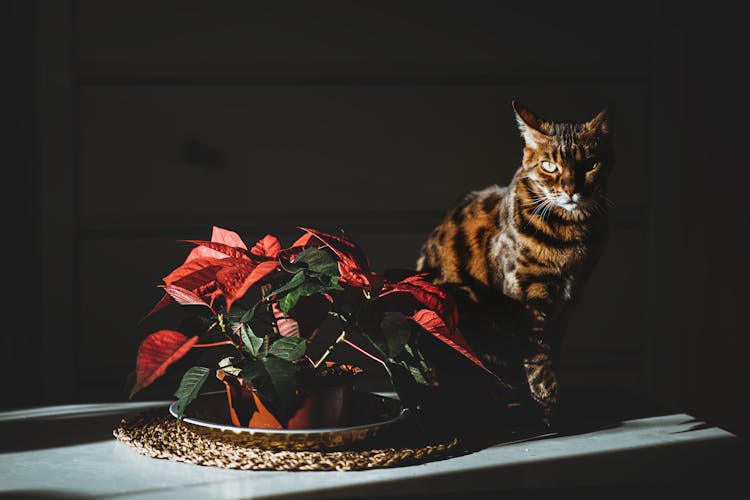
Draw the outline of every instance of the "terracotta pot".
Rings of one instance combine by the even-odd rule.
[[[347,424],[348,411],[351,401],[355,376],[362,371],[356,367],[328,362],[323,372],[312,371],[301,375],[299,393],[300,405],[285,426],[271,412],[250,382],[217,369],[216,376],[225,386],[231,420],[235,426],[264,429],[313,429],[342,427]]]

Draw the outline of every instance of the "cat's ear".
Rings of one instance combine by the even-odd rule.
[[[586,133],[592,135],[609,135],[612,131],[612,113],[609,106],[601,111],[592,119],[585,123]]]
[[[515,114],[517,123],[522,136],[527,146],[535,147],[548,136],[541,130],[542,122],[538,117],[527,108],[522,105],[515,100],[511,102]]]

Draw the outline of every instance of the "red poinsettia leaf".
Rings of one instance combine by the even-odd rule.
[[[230,257],[238,259],[249,259],[246,249],[231,246],[220,242],[216,242],[201,240],[180,240],[180,241],[197,245],[199,248],[204,247],[215,252],[211,257],[219,259]]]
[[[326,246],[325,243],[314,236],[311,232],[306,232],[290,246],[281,250],[277,255],[277,258],[282,259],[291,263],[300,253],[309,248],[321,248]]]
[[[291,247],[298,247],[307,248],[310,244],[313,239],[313,234],[309,232],[306,232],[292,244]]]
[[[300,337],[300,326],[298,322],[290,317],[286,317],[279,307],[278,302],[273,302],[272,309],[280,335],[284,337]]]
[[[185,263],[173,271],[167,276],[163,280],[165,284],[162,288],[174,286],[190,291],[199,297],[207,296],[211,298],[210,302],[212,308],[214,296],[208,295],[214,287],[215,277],[216,273],[221,269],[220,263],[222,259],[217,259],[205,257],[196,259]],[[159,301],[146,315],[143,319],[144,320],[171,304],[174,300],[169,293],[165,293]]]
[[[370,268],[370,263],[366,256],[360,247],[349,238],[342,229],[341,235],[334,235],[309,228],[300,227],[298,228],[313,235],[327,246],[338,256],[340,260],[346,263],[351,267],[360,269],[365,272],[369,272]]]
[[[241,248],[247,250],[247,247],[242,239],[236,232],[224,229],[217,226],[212,226],[212,233],[211,242],[217,242],[224,243],[230,246]]]
[[[176,285],[189,290],[195,290],[215,280],[216,274],[224,265],[222,261],[226,259],[219,259],[203,257],[185,263],[173,271],[167,276],[163,280],[166,285]]]
[[[166,292],[157,303],[144,317],[141,321],[145,320],[157,312],[163,309],[173,302],[172,297]]]
[[[195,295],[200,297],[207,302],[212,311],[214,310],[214,304],[215,300],[222,296],[222,292],[218,289],[215,281],[201,287],[194,291]]]
[[[340,282],[350,286],[364,289],[370,292],[374,295],[378,295],[384,285],[384,279],[376,273],[372,272],[365,272],[360,269],[345,262],[339,260],[338,267],[340,278]]]
[[[360,288],[369,288],[370,283],[367,275],[358,268],[352,266],[345,262],[338,262],[338,266],[340,277],[340,281],[348,285]]]
[[[250,253],[255,255],[273,258],[276,258],[281,249],[281,242],[274,236],[269,234],[260,240],[250,249]]]
[[[490,374],[496,377],[494,373],[487,369],[475,353],[471,350],[462,333],[456,328],[450,329],[435,311],[427,309],[421,309],[414,314],[411,319],[421,326],[425,330],[470,360],[478,366]]]
[[[217,287],[230,303],[242,296],[239,292],[243,285],[246,279],[255,268],[256,264],[250,261],[229,258],[224,260],[225,264],[216,274],[216,281]]]
[[[181,305],[199,305],[211,308],[210,305],[199,295],[187,289],[174,285],[165,285],[162,286],[168,295]]]
[[[217,259],[221,259],[226,257],[226,255],[220,252],[205,246],[198,245],[193,248],[185,260],[186,263],[199,258],[207,257]],[[192,242],[192,240],[182,240],[180,241]]]
[[[425,280],[426,274],[422,273],[407,277],[396,283],[387,283],[385,290],[379,295],[382,297],[395,293],[408,293],[415,299],[422,304],[428,309],[435,311],[450,329],[455,329],[458,324],[458,312],[455,303],[445,290]]]
[[[211,242],[222,243],[229,246],[247,250],[247,248],[245,244],[238,234],[232,231],[226,230],[216,226],[213,226]],[[224,258],[223,254],[210,248],[203,246],[197,246],[190,253],[185,262],[198,258],[203,257]]]
[[[227,265],[217,273],[216,278],[218,288],[220,289],[225,298],[227,311],[231,310],[231,305],[245,294],[251,286],[263,279],[275,270],[279,265],[277,261],[265,261],[256,265],[250,261],[244,261],[234,260],[234,265]]]
[[[130,399],[136,393],[149,385],[156,379],[164,374],[169,366],[183,357],[198,340],[198,335],[189,338],[179,332],[172,330],[161,330],[149,335],[140,345],[137,356],[136,369],[136,382],[130,394]]]

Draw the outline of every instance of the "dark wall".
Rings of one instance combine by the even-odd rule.
[[[670,278],[660,294],[654,297],[658,310],[664,306],[660,327],[680,340],[668,353],[660,373],[662,393],[673,392],[675,401],[687,401],[697,414],[715,415],[718,420],[746,435],[750,428],[750,406],[739,394],[749,379],[743,368],[750,345],[747,334],[748,272],[747,256],[748,224],[745,187],[750,177],[744,167],[745,119],[748,109],[747,93],[741,80],[734,76],[745,44],[741,39],[741,19],[731,6],[720,4],[711,8],[663,8],[664,24],[681,37],[680,53],[673,56],[682,60],[682,69],[673,76],[674,84],[667,90],[681,95],[680,106],[670,111],[671,120],[665,121],[656,133],[665,132],[678,138],[673,151],[665,151],[664,158],[670,158],[668,173],[672,186],[658,186],[657,197],[662,197],[665,210],[673,244],[663,249],[671,264]]]
[[[509,104],[514,97],[549,118],[585,120],[609,104],[616,110],[617,167],[611,181],[613,239],[583,296],[564,348],[563,381],[591,387],[615,385],[744,432],[750,411],[737,389],[750,380],[742,364],[748,348],[743,320],[746,291],[740,107],[745,101],[734,72],[739,50],[727,11],[706,12],[644,2],[602,7],[600,2],[506,4],[501,2],[181,2],[9,2],[5,19],[3,102],[9,111],[3,118],[9,163],[5,201],[9,242],[24,241],[8,272],[11,298],[2,305],[10,326],[3,334],[3,385],[8,403],[119,399],[140,338],[161,323],[137,324],[160,294],[154,285],[184,258],[187,248],[176,240],[208,238],[212,224],[235,230],[249,241],[271,231],[289,243],[297,225],[347,229],[367,250],[376,268],[412,266],[422,239],[444,210],[465,191],[508,181],[520,161],[521,143]],[[32,393],[20,387],[19,374],[43,390]]]
[[[37,129],[37,96],[36,9],[32,2],[5,2],[0,20],[0,61],[4,70],[0,82],[0,133],[2,148],[3,179],[2,183],[3,243],[9,257],[5,275],[8,285],[3,293],[2,308],[3,327],[0,336],[0,375],[3,403],[32,402],[40,396],[34,395],[39,384],[38,369],[38,358],[41,347],[40,329],[38,319],[41,310],[39,289],[40,275],[40,247],[38,242],[39,220]]]

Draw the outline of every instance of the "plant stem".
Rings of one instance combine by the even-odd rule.
[[[323,362],[334,349],[338,343],[346,340],[346,332],[345,329],[332,345],[329,346],[318,361],[313,363],[313,367],[316,368]]]
[[[270,314],[272,319],[271,322],[272,329],[275,335],[280,333],[277,321],[278,319],[275,312],[273,307],[274,303],[269,302],[266,307],[266,311]]]
[[[327,314],[341,320],[341,321],[346,323],[350,320],[343,315],[336,311],[329,310]]]
[[[388,372],[387,364],[382,360],[366,351],[352,342],[347,339],[342,339],[342,341],[356,350],[368,357],[374,360],[382,365],[386,370]]]
[[[193,346],[194,348],[211,347],[222,345],[227,345],[234,344],[234,342],[230,340],[226,340],[224,341],[220,341],[212,343],[202,344],[194,344]]]

